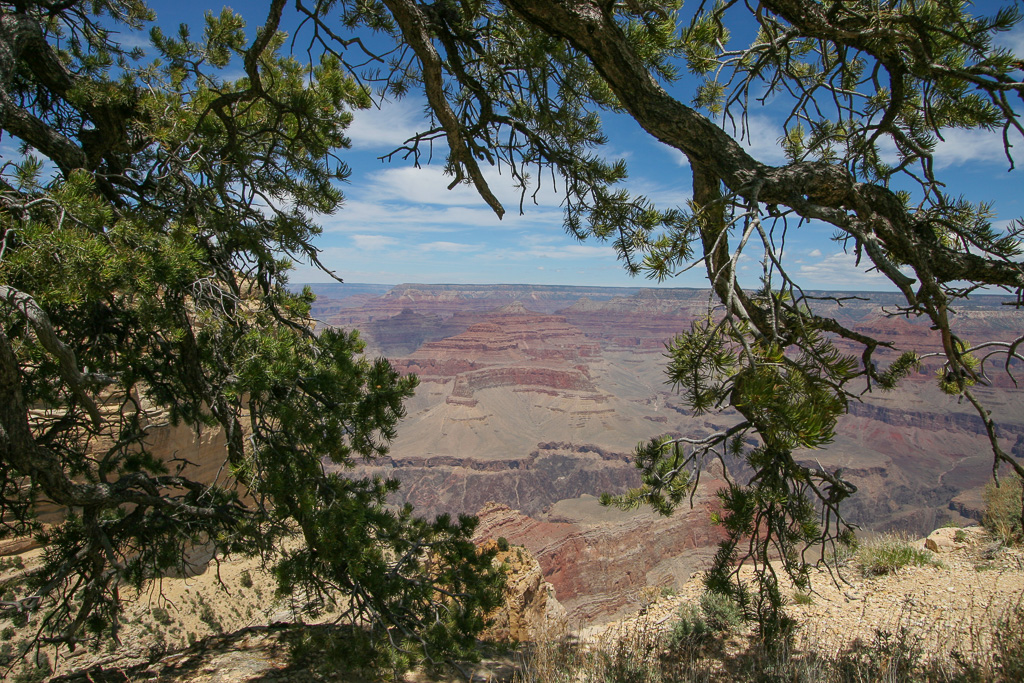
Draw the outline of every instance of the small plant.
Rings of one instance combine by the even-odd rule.
[[[849,543],[836,543],[827,549],[824,555],[824,562],[830,566],[842,566],[853,560],[856,556],[859,548],[859,543],[855,537],[852,536]]]
[[[700,647],[712,637],[713,629],[709,626],[701,609],[691,604],[685,604],[680,608],[679,618],[674,625],[670,634],[668,645],[671,650],[683,652],[690,652]]]
[[[801,605],[809,605],[813,604],[813,598],[810,593],[798,590],[793,593],[793,600],[794,604]]]
[[[507,552],[510,547],[509,541],[503,535],[497,539],[497,547],[500,552]]]
[[[858,552],[856,558],[856,563],[864,576],[878,576],[893,573],[908,566],[938,565],[930,552],[914,547],[905,535],[897,534],[885,534],[863,545]]]
[[[15,634],[15,629],[11,626],[6,626],[0,633],[0,640],[7,641],[12,640]]]
[[[639,604],[642,611],[646,610],[658,600],[661,596],[661,589],[655,586],[642,586],[636,593],[632,595]]]
[[[720,632],[730,632],[739,626],[743,620],[743,612],[739,605],[729,596],[708,591],[701,596],[700,603],[701,609],[707,624],[712,630]]]
[[[661,680],[660,676],[655,664],[646,658],[638,655],[634,648],[635,644],[624,638],[619,640],[611,651],[601,650],[598,656],[599,660],[596,672],[604,673],[601,679],[606,683],[655,683]]]
[[[1024,680],[1024,607],[1018,606],[1000,621],[999,627],[994,633],[993,643],[997,662],[1002,674],[1002,680],[1010,681],[1015,680]]]
[[[965,543],[967,540],[967,533],[962,529],[957,529],[954,533],[954,541],[958,543]]]
[[[24,564],[22,558],[16,555],[15,556],[4,558],[0,558],[0,572],[9,569],[15,569],[19,570],[24,569]]]
[[[1024,541],[1024,528],[1022,528],[1022,504],[1024,504],[1024,492],[1020,478],[1001,478],[998,487],[994,481],[990,481],[986,486],[983,498],[986,505],[986,510],[983,516],[983,525],[1005,545],[1013,545]]]
[[[666,598],[670,598],[676,596],[677,592],[675,588],[671,586],[663,586],[661,589],[661,597]]]
[[[41,683],[49,678],[52,671],[48,655],[42,652],[37,652],[34,656],[32,662],[26,662],[24,668],[16,675],[12,679],[14,683]]]
[[[921,663],[923,651],[920,641],[903,628],[894,633],[876,628],[873,641],[870,645],[856,644],[849,650],[841,654],[834,665],[835,673],[839,675],[839,680],[848,681],[909,681],[918,680],[913,676]]]
[[[247,589],[252,588],[253,584],[252,576],[248,570],[243,570],[240,575],[239,582],[242,587]]]
[[[198,616],[200,620],[209,626],[215,633],[220,633],[224,630],[214,610],[209,604],[202,600]]]
[[[153,620],[162,625],[166,626],[171,623],[171,618],[167,609],[160,607],[155,607],[150,611]]]

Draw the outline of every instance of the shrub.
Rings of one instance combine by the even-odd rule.
[[[707,624],[713,631],[728,632],[739,626],[743,620],[743,613],[739,605],[729,596],[709,591],[702,595],[700,601],[701,609]]]
[[[509,550],[510,546],[509,542],[506,538],[502,536],[497,539],[497,547],[500,552],[506,552]]]
[[[1024,607],[1018,606],[1001,621],[999,627],[994,633],[993,643],[998,665],[1002,675],[1002,680],[1010,681],[1015,680],[1024,680]]]
[[[241,586],[244,588],[252,588],[253,584],[253,581],[249,570],[244,570],[241,572],[239,581]]]
[[[793,603],[800,605],[808,605],[813,604],[813,600],[812,596],[808,593],[803,591],[795,591],[793,595]]]
[[[910,681],[919,680],[914,675],[922,662],[923,650],[919,639],[908,632],[904,627],[894,633],[881,629],[876,629],[871,645],[856,643],[848,650],[840,654],[833,666],[833,673],[840,681]]]
[[[701,609],[691,604],[685,604],[680,608],[678,621],[676,621],[670,634],[668,644],[670,649],[680,651],[687,651],[698,648],[708,641],[713,634],[713,629],[709,626]]]
[[[931,553],[913,546],[905,535],[897,534],[885,534],[863,545],[858,552],[856,558],[856,563],[863,575],[868,576],[877,576],[893,573],[907,566],[922,566],[936,563]]]
[[[219,633],[223,632],[223,628],[212,606],[205,602],[201,603],[198,616],[201,621],[211,628],[214,632]]]
[[[15,555],[7,558],[0,558],[0,571],[10,569],[24,569],[23,559],[19,556]]]
[[[165,626],[170,624],[171,618],[167,609],[160,607],[156,607],[151,610],[151,617],[158,623]]]
[[[1001,479],[998,488],[994,481],[990,481],[986,487],[983,497],[986,506],[986,510],[983,516],[983,525],[1006,545],[1012,545],[1024,541],[1024,530],[1022,526],[1021,513],[1024,496],[1021,480],[1015,477]]]
[[[41,683],[49,678],[52,670],[50,664],[49,656],[45,653],[41,652],[36,652],[32,658],[23,662],[24,666],[11,680],[15,683]]]

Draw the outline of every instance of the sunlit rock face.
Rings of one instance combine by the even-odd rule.
[[[692,509],[687,508],[670,517],[663,517],[650,511],[623,512],[602,508],[592,495],[564,500],[553,506],[540,519],[525,515],[504,505],[491,503],[479,510],[480,524],[476,535],[481,538],[505,537],[510,543],[523,545],[536,557],[559,602],[566,608],[571,623],[601,621],[635,610],[645,587],[675,587],[684,583],[696,572],[707,566],[723,533],[709,524],[709,514],[715,507],[711,488],[702,489]]]
[[[388,457],[361,469],[362,473],[393,477],[404,483],[394,502],[412,502],[422,514],[475,513],[490,501],[522,513],[521,528],[549,530],[523,536],[564,605],[575,615],[592,619],[621,611],[638,585],[671,581],[704,565],[718,537],[706,519],[714,498],[710,475],[697,495],[704,502],[665,521],[640,522],[631,516],[582,503],[605,491],[620,493],[639,482],[630,456],[637,443],[662,434],[706,435],[736,421],[735,414],[693,416],[664,380],[665,344],[709,312],[710,292],[690,289],[658,290],[514,286],[403,285],[377,297],[369,293],[318,301],[313,312],[325,323],[360,329],[371,354],[388,356],[400,371],[418,374],[421,382]],[[923,535],[947,519],[980,516],[980,490],[992,472],[983,424],[971,407],[941,393],[934,383],[937,361],[930,360],[894,392],[866,394],[839,423],[835,442],[827,448],[798,454],[808,461],[843,470],[860,491],[846,507],[850,520],[870,529],[902,528]],[[893,295],[860,294],[819,301],[821,312],[836,315],[842,325],[894,339],[898,350],[875,354],[882,363],[904,349],[938,352],[937,341],[925,322],[886,314],[897,305]],[[1000,368],[989,366],[992,383],[975,391],[999,421],[1002,448],[1024,458],[1024,397]],[[970,341],[1012,338],[1016,315],[996,297],[978,297],[956,311]],[[733,475],[744,477],[742,465],[729,463]],[[574,509],[571,523],[563,511]]]

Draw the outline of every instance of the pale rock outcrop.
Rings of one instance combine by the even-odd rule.
[[[935,553],[948,553],[974,543],[985,533],[982,527],[978,526],[968,527],[944,527],[936,529],[924,540],[924,547],[928,550]]]
[[[520,546],[509,547],[502,544],[507,550],[501,550],[497,541],[492,539],[481,544],[481,550],[498,550],[494,560],[495,565],[505,567],[507,571],[502,605],[487,617],[493,622],[481,636],[485,639],[506,642],[526,642],[535,641],[548,634],[565,632],[567,624],[567,613],[555,596],[554,587],[545,581],[538,561],[529,551]]]

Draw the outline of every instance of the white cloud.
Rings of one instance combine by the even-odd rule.
[[[938,141],[934,153],[935,162],[939,169],[968,162],[997,163],[1008,163],[1004,150],[1002,133],[998,131],[947,129],[942,132],[942,140]],[[1019,135],[1011,137],[1011,144],[1016,137],[1018,145],[1023,142]]]
[[[399,242],[394,238],[382,235],[364,234],[355,234],[350,236],[354,247],[361,250],[378,250],[395,246]]]
[[[940,169],[967,163],[1008,164],[1004,150],[1001,131],[990,131],[979,129],[966,130],[960,129],[945,129],[941,131],[942,139],[937,141],[933,154],[935,166]],[[896,145],[889,136],[881,136],[878,144],[882,161],[893,166],[899,162]],[[1024,140],[1018,135],[1011,134],[1010,141],[1018,149],[1024,147]]]
[[[379,106],[353,112],[353,121],[345,132],[351,139],[353,149],[372,149],[379,148],[385,151],[390,151],[399,147],[419,131],[428,129],[428,122],[423,114],[423,103],[412,98],[402,100],[381,102]],[[446,149],[442,138],[440,152],[443,159]],[[435,145],[435,154],[439,151]]]
[[[565,244],[544,248],[535,248],[527,250],[524,255],[531,258],[588,258],[609,256],[614,258],[615,252],[612,246],[605,246],[574,244],[563,245]]]
[[[692,198],[692,192],[690,184],[691,175],[687,172],[680,172],[673,182],[654,182],[641,178],[627,182],[626,186],[632,193],[642,195],[655,204],[656,207],[663,210],[676,207],[685,207]]]
[[[141,48],[146,50],[154,47],[148,31],[141,31],[127,30],[125,31],[113,31],[114,39],[122,48],[132,49],[137,48]]]
[[[787,159],[782,148],[779,143],[779,139],[783,136],[783,131],[780,125],[767,116],[752,114],[743,119],[738,117],[734,119],[728,119],[718,125],[737,140],[751,156],[763,163],[777,165],[786,163]]]
[[[809,257],[813,257],[817,258],[822,256],[823,255],[821,251],[822,250],[815,248],[817,249],[814,249],[810,252],[808,254]]]
[[[1019,25],[1013,30],[1006,33],[997,34],[994,41],[997,46],[1009,48],[1017,57],[1024,57],[1024,26]]]
[[[886,276],[876,271],[868,272],[869,261],[862,259],[860,267],[856,265],[856,257],[852,254],[841,252],[829,255],[817,263],[801,265],[794,275],[798,284],[808,289],[837,289],[841,290],[876,289],[895,289]]]
[[[476,245],[444,241],[436,241],[422,244],[415,245],[416,250],[432,252],[451,253],[451,254],[475,252],[480,250],[480,246]]]
[[[650,138],[657,148],[667,155],[670,160],[678,167],[688,167],[689,164],[688,159],[685,154],[678,149],[660,141],[652,138]]]
[[[506,229],[523,226],[562,226],[562,214],[560,208],[528,208],[525,216],[520,216],[511,206],[502,221],[480,199],[475,206],[452,206],[404,203],[395,200],[376,202],[370,197],[365,200],[348,200],[341,211],[331,216],[320,216],[318,221],[328,233],[366,232],[408,235],[413,234],[438,234],[451,233],[468,228],[481,229]]]

